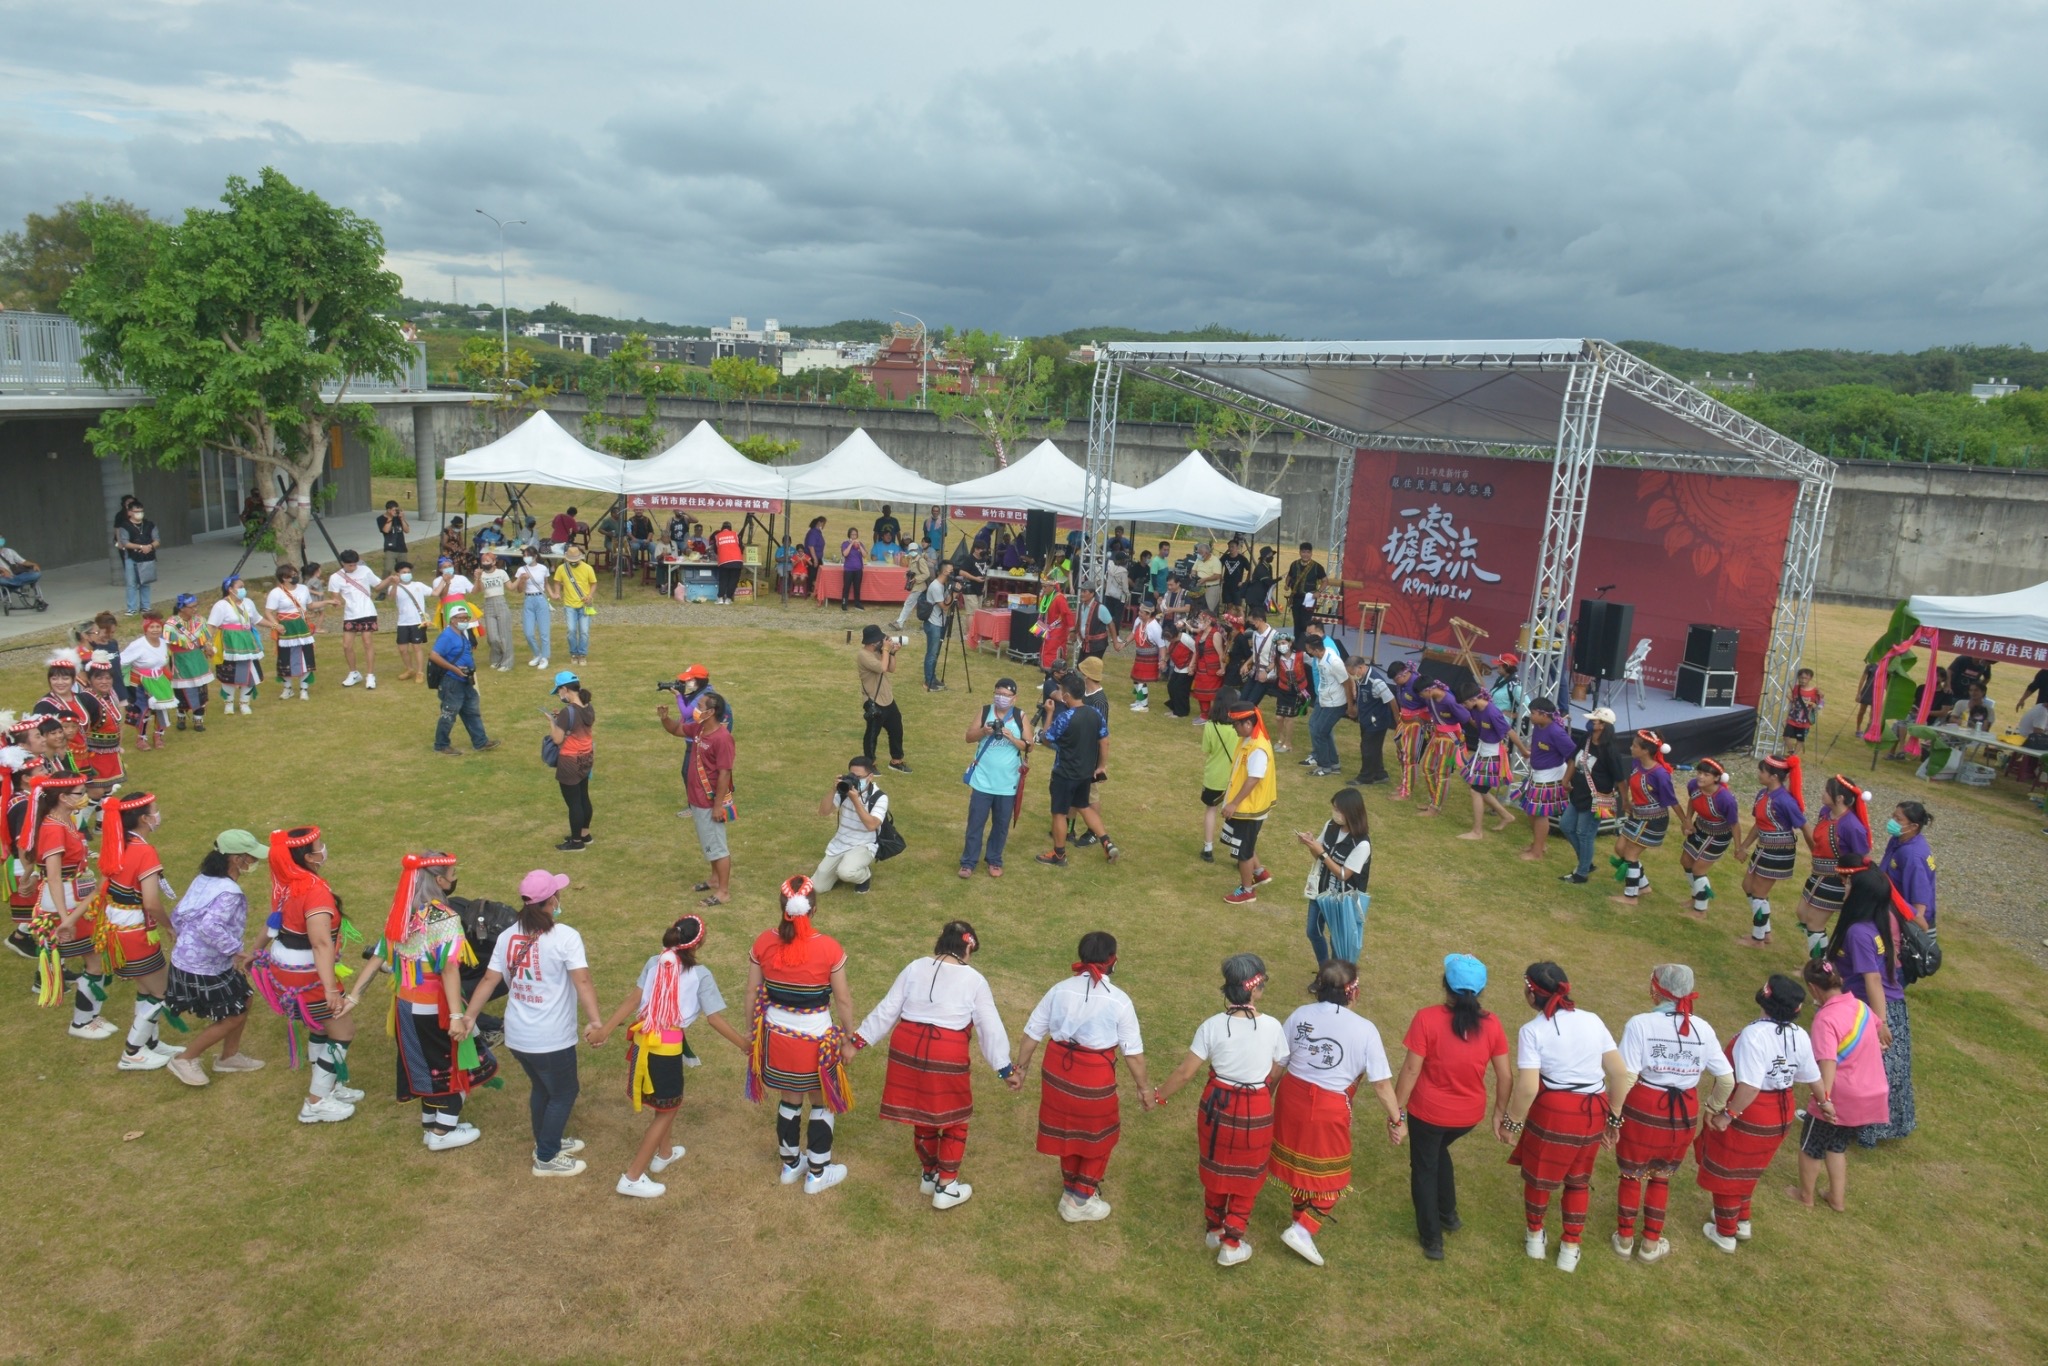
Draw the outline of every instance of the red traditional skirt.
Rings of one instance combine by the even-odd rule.
[[[1341,1191],[1349,1185],[1352,1159],[1352,1104],[1350,1092],[1335,1092],[1300,1079],[1289,1072],[1277,1087],[1275,1124],[1269,1168],[1273,1176],[1296,1192],[1319,1193]]]
[[[1791,1089],[1761,1092],[1725,1132],[1703,1127],[1695,1144],[1698,1186],[1716,1196],[1747,1197],[1770,1166],[1793,1121],[1794,1107]]]
[[[968,1122],[973,1109],[967,1028],[951,1030],[924,1023],[904,1020],[892,1031],[887,1071],[879,1112],[881,1118],[920,1126],[940,1127]]]
[[[1120,1137],[1120,1115],[1115,1051],[1080,1048],[1066,1041],[1052,1040],[1047,1045],[1042,1070],[1042,1089],[1036,1150],[1050,1156],[1107,1159]]]
[[[121,752],[117,750],[112,752],[90,751],[84,755],[82,766],[94,782],[118,782],[124,779],[124,769]]]
[[[1623,1175],[1670,1174],[1679,1170],[1692,1143],[1698,1115],[1698,1095],[1696,1089],[1667,1088],[1638,1081],[1625,1099],[1623,1110],[1624,1121],[1616,1149],[1617,1163]]]
[[[1526,1127],[1507,1162],[1522,1169],[1525,1182],[1541,1190],[1556,1190],[1567,1178],[1589,1174],[1597,1158],[1607,1115],[1604,1093],[1584,1093],[1544,1088],[1527,1114]]]
[[[1273,1109],[1270,1090],[1262,1083],[1247,1087],[1220,1080],[1212,1074],[1201,1097],[1197,1120],[1199,1178],[1205,1190],[1213,1194],[1256,1196],[1265,1183],[1273,1142]]]
[[[1191,689],[1199,714],[1206,719],[1214,698],[1222,683],[1222,675],[1219,669],[1198,668],[1193,675]]]
[[[1161,677],[1159,648],[1152,646],[1144,646],[1136,648],[1130,673],[1130,677],[1133,682],[1147,682],[1156,681]]]

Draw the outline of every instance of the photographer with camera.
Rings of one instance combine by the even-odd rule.
[[[990,877],[1001,878],[1008,833],[1032,740],[1032,727],[1028,715],[1016,707],[1017,684],[1007,676],[996,681],[992,703],[981,710],[976,724],[967,730],[965,740],[978,746],[962,780],[970,789],[970,802],[959,876],[969,879],[983,856],[983,833],[987,830],[986,859]]]
[[[952,565],[942,563],[922,595],[917,614],[923,625],[925,644],[923,667],[925,685],[928,691],[943,690],[944,684],[937,677],[937,666],[945,635],[949,612],[958,606],[952,582]]]
[[[1058,749],[1049,785],[1052,849],[1035,857],[1037,862],[1056,867],[1067,867],[1066,828],[1069,813],[1080,818],[1089,833],[1101,843],[1107,862],[1116,862],[1121,852],[1108,836],[1096,808],[1095,787],[1107,780],[1108,728],[1106,718],[1086,703],[1087,682],[1080,673],[1067,673],[1058,685],[1063,707],[1041,734],[1045,743]]]
[[[904,758],[901,715],[893,696],[893,677],[897,652],[905,642],[904,636],[887,636],[879,625],[869,624],[862,629],[862,645],[856,656],[857,669],[863,700],[864,729],[863,750],[872,755],[879,735],[886,732],[889,743],[889,768],[908,774],[911,770]]]
[[[853,757],[835,784],[833,793],[820,802],[820,815],[837,814],[837,827],[811,880],[819,896],[841,881],[852,884],[856,893],[865,894],[871,887],[872,866],[877,857],[881,830],[888,816],[889,798],[872,780],[876,761],[866,754]]]

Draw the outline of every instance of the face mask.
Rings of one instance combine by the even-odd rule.
[[[414,575],[409,571],[399,573],[399,578],[402,583],[411,583]]]
[[[1900,837],[1903,833],[1903,826],[1896,818],[1887,820],[1885,828],[1888,835],[1892,837]]]
[[[996,712],[1008,712],[1014,705],[1014,698],[1007,695],[997,694],[992,701]]]
[[[238,600],[246,600],[248,596],[248,591],[245,587],[237,586],[235,590],[235,595]]]
[[[524,559],[527,564],[532,564],[537,562],[537,556],[533,554],[525,554]]]

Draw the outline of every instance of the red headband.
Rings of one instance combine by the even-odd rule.
[[[685,916],[678,919],[671,928],[680,930],[685,922],[694,921],[698,927],[695,936],[684,940],[675,945],[673,951],[692,951],[703,943],[708,932],[704,921],[701,917]]]
[[[1110,973],[1114,966],[1116,959],[1113,955],[1108,961],[1100,963],[1074,962],[1071,966],[1071,972],[1075,975],[1088,975],[1096,983],[1101,983]]]
[[[1868,833],[1870,824],[1867,806],[1871,794],[1858,783],[1841,774],[1835,774],[1833,781],[1850,790],[1853,794],[1852,808]]]
[[[385,950],[395,953],[399,944],[407,937],[419,873],[425,869],[454,866],[457,860],[453,855],[409,854],[403,856],[401,873],[384,929]]]
[[[1695,991],[1682,996],[1674,995],[1659,983],[1653,970],[1650,981],[1653,997],[1659,1000],[1674,1002],[1679,1019],[1678,1034],[1682,1037],[1690,1037],[1690,1018],[1694,1014],[1699,993]]]
[[[1636,731],[1635,740],[1645,744],[1652,750],[1653,762],[1671,773],[1672,767],[1667,756],[1670,748],[1657,731],[1647,729]]]
[[[1568,979],[1561,980],[1554,989],[1549,989],[1525,977],[1525,987],[1538,998],[1540,1011],[1545,1019],[1552,1019],[1558,1010],[1575,1010],[1575,1003],[1570,996],[1570,985]]]

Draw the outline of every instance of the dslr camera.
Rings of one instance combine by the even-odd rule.
[[[836,794],[842,799],[859,788],[863,780],[850,773],[844,773],[836,780],[835,787]]]
[[[685,686],[682,682],[672,679],[660,680],[654,685],[657,691],[663,691],[681,694]]]

